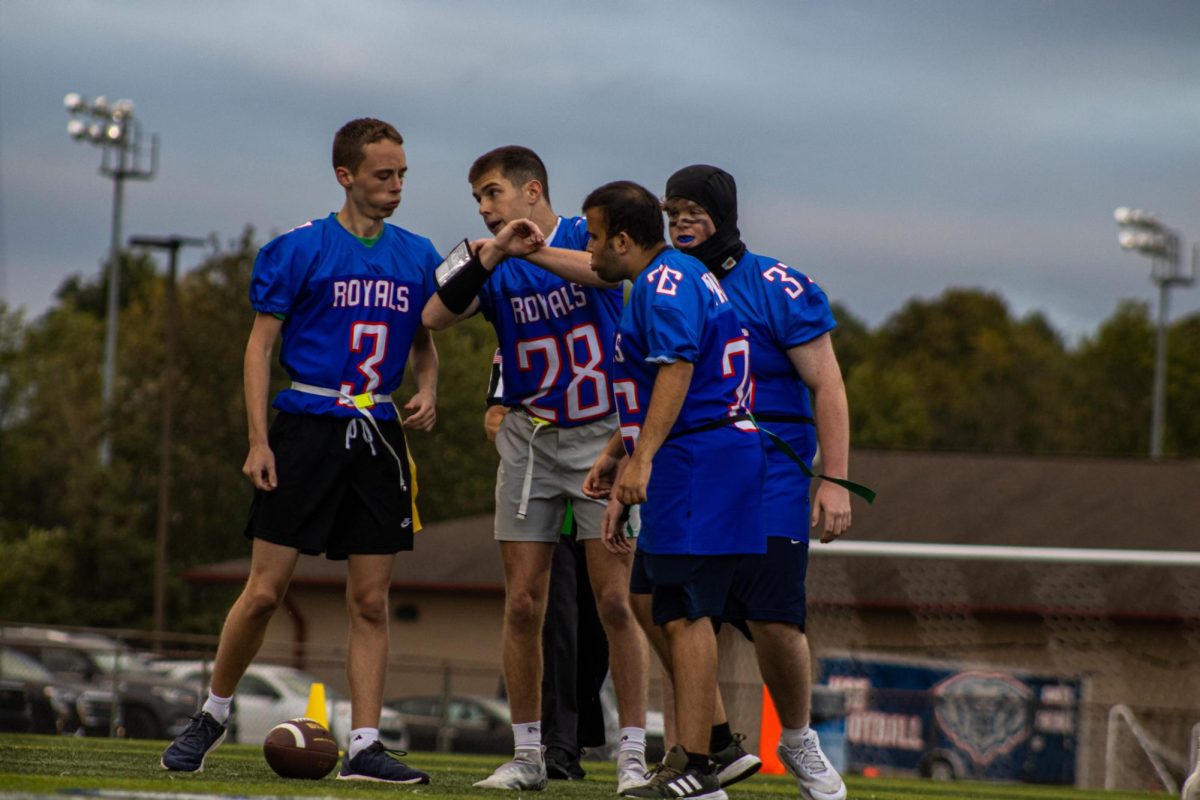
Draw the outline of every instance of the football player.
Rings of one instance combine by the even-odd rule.
[[[752,349],[752,411],[758,423],[784,440],[795,454],[811,465],[819,442],[824,474],[844,479],[848,473],[849,426],[847,397],[829,333],[836,325],[825,294],[809,277],[775,259],[747,251],[737,225],[736,185],[731,174],[713,166],[695,165],[680,169],[667,180],[664,205],[671,239],[677,248],[701,260],[716,277],[739,317]],[[846,786],[821,750],[817,733],[809,727],[811,696],[811,657],[805,632],[806,602],[804,581],[808,562],[809,532],[802,519],[821,531],[821,542],[831,542],[846,532],[852,523],[849,491],[831,480],[820,480],[811,509],[809,502],[809,479],[781,447],[767,445],[767,478],[762,488],[764,529],[768,542],[766,555],[747,556],[739,567],[724,618],[748,622],[760,667],[783,726],[777,755],[797,780],[802,796],[811,800],[844,800]]]
[[[653,623],[663,627],[673,668],[677,741],[649,783],[623,792],[632,797],[726,798],[708,749],[716,688],[716,640],[711,620],[723,613],[734,573],[744,554],[764,552],[759,503],[765,464],[760,436],[746,412],[750,382],[750,348],[732,305],[702,263],[665,245],[660,202],[642,186],[621,180],[595,189],[584,202],[593,270],[606,281],[632,280],[633,287],[619,325],[613,372],[613,390],[620,416],[620,428],[588,474],[585,491],[596,498],[611,495],[623,505],[642,504],[637,548],[652,592]],[[630,545],[622,529],[605,528],[605,543],[617,552],[628,552]]]
[[[411,355],[418,391],[407,404],[403,427],[429,431],[435,422],[437,355],[429,332],[420,325],[420,313],[434,289],[434,270],[441,259],[430,240],[385,222],[399,206],[408,162],[400,133],[387,122],[367,118],[350,121],[336,133],[333,144],[333,172],[345,195],[340,211],[304,224],[266,244],[258,254],[251,279],[250,300],[256,314],[245,353],[245,389],[250,448],[242,470],[256,489],[244,535],[253,540],[250,575],[223,626],[212,675],[211,691],[200,712],[166,750],[160,762],[165,769],[195,773],[224,737],[234,689],[261,645],[271,617],[281,602],[301,552],[348,561],[349,643],[347,661],[353,729],[339,778],[412,784],[429,782],[428,774],[402,764],[379,740],[378,730],[388,654],[388,593],[396,552],[411,549],[418,522],[412,500],[413,478],[399,414],[389,395],[398,388]],[[277,414],[268,431],[267,403],[272,349],[282,337],[281,362],[294,382],[274,398]]]
[[[582,495],[583,478],[616,427],[609,377],[616,323],[623,303],[618,283],[599,279],[588,267],[586,223],[582,218],[560,218],[551,206],[545,165],[531,149],[507,145],[479,156],[467,175],[483,222],[495,237],[476,244],[470,261],[438,290],[423,312],[425,325],[437,331],[480,311],[495,327],[504,367],[502,404],[511,409],[499,426],[495,444],[500,455],[496,491],[495,534],[504,564],[506,589],[503,665],[514,730],[514,758],[474,785],[480,788],[540,790],[547,782],[541,731],[542,633],[551,561],[569,499],[572,503],[579,539],[585,544],[590,581],[610,647],[610,664],[621,726],[618,759],[618,789],[645,783],[645,718],[648,648],[628,601],[631,556],[608,553],[599,540],[605,503]]]

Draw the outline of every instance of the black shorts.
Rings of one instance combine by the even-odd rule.
[[[652,587],[652,620],[658,626],[676,619],[694,620],[719,617],[725,608],[736,568],[744,556],[740,555],[687,555],[646,553],[643,557],[645,572]]]
[[[796,624],[803,632],[806,620],[806,598],[805,581],[808,562],[809,541],[792,539],[786,536],[768,536],[767,541],[768,553],[746,555],[736,571],[729,599],[721,619],[733,623],[745,631],[737,622],[742,620],[784,622]]]
[[[277,487],[271,492],[256,490],[244,535],[293,548],[310,555],[325,553],[328,559],[341,560],[356,554],[390,554],[413,549],[413,506],[411,496],[411,478],[402,426],[396,420],[377,423],[403,465],[404,488],[400,485],[401,466],[366,419],[279,413],[269,430],[269,443],[276,459]]]

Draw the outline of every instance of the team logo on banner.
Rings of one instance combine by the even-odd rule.
[[[976,763],[985,766],[1010,752],[1030,736],[1033,699],[1033,690],[1011,676],[1000,673],[970,671],[957,674],[937,684],[931,690],[935,698],[935,714],[938,724],[955,745],[968,754]]]

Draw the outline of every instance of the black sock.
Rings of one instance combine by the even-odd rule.
[[[713,725],[711,730],[710,739],[710,752],[716,753],[723,750],[731,744],[733,740],[731,729],[727,721],[718,725]]]
[[[709,770],[710,760],[708,754],[696,753],[685,751],[688,759],[687,767],[688,771],[694,769],[706,774]]]

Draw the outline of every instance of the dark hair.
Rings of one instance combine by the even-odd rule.
[[[522,187],[531,180],[538,180],[542,187],[542,195],[549,204],[550,198],[546,167],[538,155],[529,148],[516,145],[509,145],[496,148],[478,157],[472,165],[468,174],[468,181],[473,184],[481,177],[490,171],[497,170],[518,189]]]
[[[661,203],[652,193],[640,185],[630,181],[616,181],[604,185],[592,191],[583,202],[583,213],[595,208],[602,214],[605,224],[607,237],[612,237],[624,231],[639,247],[647,249],[665,243]]]
[[[346,123],[336,133],[333,141],[332,160],[334,168],[345,167],[354,173],[365,158],[364,146],[386,139],[403,146],[403,138],[396,128],[387,122],[372,118],[359,118]]]

